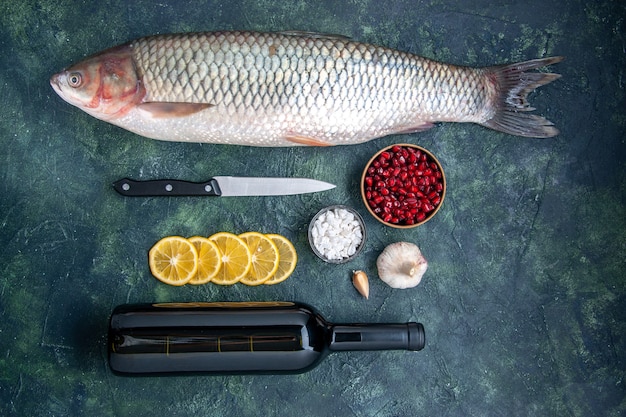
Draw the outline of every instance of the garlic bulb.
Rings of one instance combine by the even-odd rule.
[[[394,288],[402,289],[415,287],[419,284],[423,275],[427,269],[427,262],[420,250],[415,244],[407,242],[398,242],[388,245],[379,256],[377,260],[378,275],[382,281]]]

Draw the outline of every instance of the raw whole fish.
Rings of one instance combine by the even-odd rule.
[[[562,61],[562,57],[551,57],[512,64],[480,68],[463,67],[441,63],[400,51],[352,41],[340,36],[298,32],[267,33],[245,32],[212,32],[150,36],[103,51],[53,76],[50,84],[64,100],[95,117],[146,137],[163,140],[263,146],[313,145],[318,146],[357,144],[385,135],[416,132],[431,128],[435,122],[471,122],[514,135],[543,138],[558,135],[558,130],[545,118],[527,113],[534,110],[525,99],[531,91],[558,78],[558,74],[528,71]]]

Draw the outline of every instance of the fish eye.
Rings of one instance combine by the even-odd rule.
[[[82,84],[82,77],[80,73],[78,72],[72,72],[74,73],[70,73],[67,79],[68,80],[68,84],[72,87],[77,88]]]

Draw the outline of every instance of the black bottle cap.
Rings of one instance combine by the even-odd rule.
[[[420,323],[410,322],[412,323],[408,323],[409,337],[408,346],[408,350],[417,351],[422,350],[425,345],[425,333],[423,325]]]

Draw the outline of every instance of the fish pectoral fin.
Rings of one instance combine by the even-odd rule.
[[[169,102],[146,102],[136,105],[140,110],[149,113],[154,118],[171,118],[189,116],[213,106],[212,104],[204,103]]]
[[[322,140],[310,137],[294,134],[289,134],[284,138],[288,141],[298,145],[325,147],[328,146],[333,146],[333,144]]]

